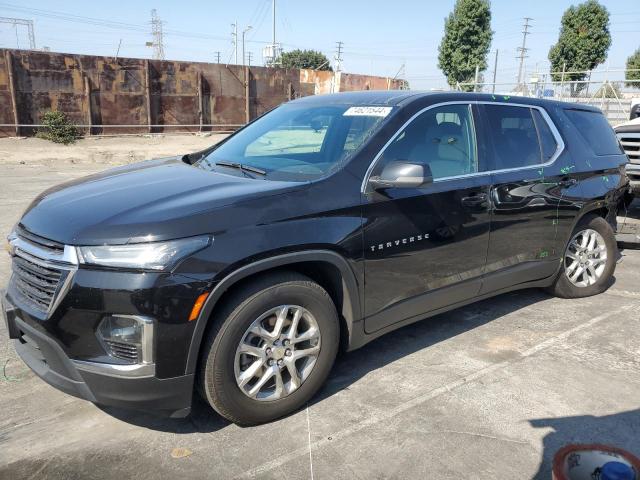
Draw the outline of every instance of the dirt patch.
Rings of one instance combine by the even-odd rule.
[[[33,165],[53,165],[91,163],[95,164],[116,165],[126,164],[153,158],[189,153],[201,150],[220,141],[228,135],[222,134],[205,135],[154,135],[115,137],[89,137],[82,139],[71,145],[60,145],[42,139],[17,137],[7,138],[0,138],[0,165],[14,165],[18,164]]]

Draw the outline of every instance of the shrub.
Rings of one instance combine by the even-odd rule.
[[[74,142],[79,137],[79,133],[75,125],[71,123],[63,112],[50,110],[43,114],[41,122],[44,126],[40,128],[36,135],[36,137],[48,140],[57,143],[61,143],[66,145]]]

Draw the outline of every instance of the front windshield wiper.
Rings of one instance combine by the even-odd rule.
[[[214,163],[216,165],[228,167],[235,168],[239,170],[244,174],[246,172],[250,172],[265,176],[267,175],[267,172],[259,168],[247,165],[244,165],[240,163],[224,161],[219,161]]]

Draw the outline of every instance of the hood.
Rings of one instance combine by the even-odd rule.
[[[270,181],[229,175],[208,171],[183,163],[178,156],[167,159],[154,160],[117,168],[59,185],[44,192],[35,199],[22,217],[20,224],[32,233],[69,245],[120,244],[143,241],[158,241],[211,233],[225,228],[223,215],[209,215],[212,211],[258,197],[275,195],[301,187],[299,183]]]
[[[613,129],[618,133],[627,133],[634,132],[640,133],[640,117],[618,125]]]

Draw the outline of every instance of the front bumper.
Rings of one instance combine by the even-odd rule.
[[[36,328],[20,318],[20,310],[14,306],[6,295],[0,303],[9,336],[19,356],[32,371],[47,383],[64,392],[100,405],[128,408],[153,412],[176,418],[184,417],[189,414],[191,406],[194,377],[192,373],[169,378],[157,378],[156,376],[130,377],[120,375],[116,372],[110,372],[99,363],[73,360],[68,357],[58,342],[43,330]]]

